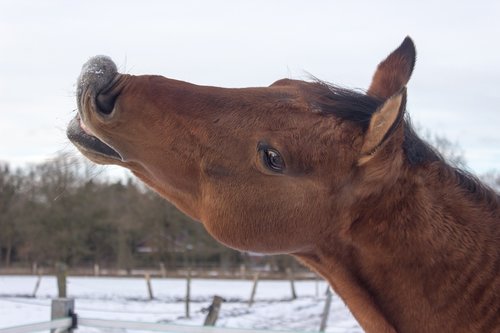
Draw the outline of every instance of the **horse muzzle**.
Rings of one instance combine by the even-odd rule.
[[[83,119],[85,119],[84,107],[90,107],[103,117],[111,116],[113,110],[115,101],[118,96],[120,91],[118,84],[122,75],[118,73],[116,65],[110,57],[100,55],[91,58],[82,66],[82,70],[77,82],[77,102],[79,111]],[[89,99],[90,105],[86,105],[86,98]]]
[[[97,118],[101,121],[105,121],[112,117],[116,100],[120,94],[121,88],[122,75],[118,73],[115,63],[108,56],[95,56],[90,59],[82,66],[82,70],[77,82],[77,99],[78,113],[68,126],[67,131],[67,135],[71,142],[85,155],[100,155],[100,157],[108,157],[115,160],[122,160],[120,154],[114,149],[102,140],[92,131],[88,125],[90,118]]]

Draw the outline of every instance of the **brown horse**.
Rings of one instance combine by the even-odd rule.
[[[195,85],[158,76],[136,76],[119,74],[110,58],[101,56],[90,59],[84,66],[78,81],[77,98],[79,112],[68,128],[68,137],[86,157],[100,164],[116,164],[128,168],[143,181],[190,216],[202,222],[210,234],[219,241],[235,249],[275,254],[289,253],[323,276],[343,299],[366,332],[500,332],[500,197],[473,177],[449,165],[428,145],[416,135],[405,115],[406,87],[415,63],[415,47],[409,37],[403,43],[380,64],[366,93],[339,88],[320,81],[308,82],[284,79],[264,88],[229,89]]]

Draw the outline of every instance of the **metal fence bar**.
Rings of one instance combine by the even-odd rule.
[[[47,322],[37,323],[13,327],[0,329],[0,333],[26,333],[44,331],[55,329],[69,329],[72,325],[72,318],[63,318]]]
[[[83,318],[78,318],[78,326],[101,328],[116,328],[136,330],[161,331],[167,333],[242,333],[277,333],[281,332],[286,333],[291,331],[279,331],[261,330],[247,329],[225,328],[211,327],[207,326],[203,327],[197,326],[183,326],[179,325],[163,324],[140,322],[110,320]]]

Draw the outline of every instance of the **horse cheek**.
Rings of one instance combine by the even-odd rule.
[[[206,194],[202,220],[206,229],[215,239],[229,247],[240,250],[270,254],[289,253],[305,247],[311,230],[305,230],[304,225],[306,225],[303,213],[303,204],[299,202],[289,201],[285,195],[272,197],[265,196],[259,191],[250,187],[240,191],[235,191],[226,195],[211,196]]]

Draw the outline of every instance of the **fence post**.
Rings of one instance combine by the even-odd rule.
[[[162,262],[160,262],[160,273],[162,278],[166,278],[166,268],[164,263]]]
[[[187,278],[186,291],[186,295],[185,312],[186,318],[190,318],[190,304],[191,284],[191,268],[190,265],[187,269]]]
[[[99,264],[95,263],[97,264],[94,264],[94,276],[100,276],[100,268]]]
[[[37,280],[32,294],[32,297],[35,298],[39,288],[41,282],[42,276],[41,272],[39,272]]]
[[[256,292],[258,282],[259,278],[259,272],[258,272],[254,274],[253,285],[250,298],[249,301],[249,307],[251,307],[253,305]]]
[[[332,293],[330,289],[331,288],[328,288],[326,296],[326,299],[321,322],[319,331],[322,332],[324,332],[326,328],[330,310],[332,298]]]
[[[67,266],[63,263],[58,262],[56,265],[57,282],[58,288],[58,297],[61,298],[66,298],[67,294],[66,282],[67,272]]]
[[[317,274],[315,277],[315,297],[318,298],[319,296],[319,278]]]
[[[38,273],[38,264],[36,261],[32,263],[32,275],[37,275]]]
[[[286,270],[288,277],[290,281],[291,291],[292,300],[298,299],[297,298],[297,297],[294,280],[294,274],[291,268],[289,266]]]
[[[74,314],[74,299],[62,298],[52,299],[51,312],[51,320],[59,319],[68,317],[72,317]],[[72,333],[74,329],[68,328],[70,329],[62,330],[58,329],[58,330],[53,329],[50,333],[55,333],[57,330],[57,333]]]
[[[243,264],[241,264],[240,267],[240,275],[241,279],[246,279],[246,266]]]
[[[153,300],[154,298],[154,296],[152,288],[150,275],[151,274],[147,273],[145,274],[145,278],[147,285],[149,297],[150,300]]]
[[[204,326],[215,326],[216,321],[217,321],[222,303],[224,300],[222,297],[215,295],[212,304],[209,306],[208,311],[204,324]]]

